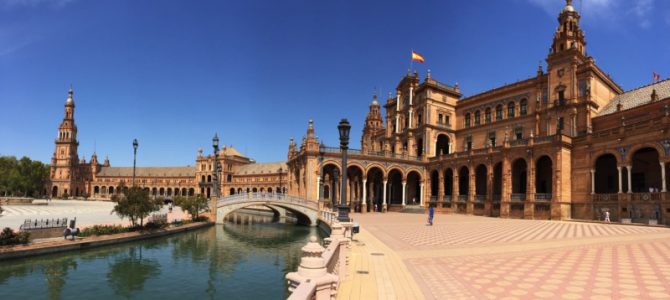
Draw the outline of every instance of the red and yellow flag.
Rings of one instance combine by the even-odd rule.
[[[425,59],[424,58],[423,56],[413,51],[411,53],[411,57],[412,61],[420,62],[423,63]]]

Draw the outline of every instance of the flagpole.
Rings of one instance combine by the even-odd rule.
[[[411,49],[410,62],[409,74],[413,73],[412,72],[413,66],[413,60],[414,62],[413,56],[412,58],[414,52],[413,49]]]

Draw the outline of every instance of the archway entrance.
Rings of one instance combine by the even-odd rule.
[[[336,207],[337,203],[340,182],[339,181],[341,175],[339,167],[333,164],[326,164],[322,169],[322,177],[321,179],[322,183],[321,198],[325,199],[332,207]]]
[[[444,179],[444,201],[446,202],[450,202],[452,201],[453,189],[453,170],[450,168],[445,170]],[[449,208],[451,204],[447,204]]]
[[[458,200],[457,211],[461,213],[466,213],[466,203],[468,200],[469,186],[470,188],[469,181],[469,169],[465,166],[460,168],[458,177],[459,183],[458,182],[459,191]]]
[[[523,201],[526,199],[527,171],[527,165],[524,159],[517,159],[512,166],[512,194],[511,201]]]
[[[418,205],[423,202],[421,196],[422,198],[421,187],[421,175],[415,171],[410,171],[407,177],[406,194],[407,192],[406,204],[411,205]]]
[[[388,179],[388,190],[389,203],[392,205],[402,205],[402,173],[397,169],[393,169],[389,172]]]
[[[660,165],[658,152],[653,148],[642,148],[634,153],[632,157],[632,166],[631,179],[632,191],[636,193],[653,192],[660,191],[662,186]]]
[[[348,176],[346,194],[347,198],[347,202],[349,206],[353,211],[360,212],[362,207],[362,194],[363,182],[362,184],[363,171],[359,167],[355,166],[349,166],[347,169],[347,178]]]
[[[437,156],[448,154],[449,154],[449,137],[445,134],[439,134],[437,138],[435,154]]]
[[[367,207],[368,211],[374,211],[381,212],[383,205],[383,180],[384,178],[382,170],[376,167],[374,167],[368,170],[367,177],[367,186],[366,197],[371,204]]]
[[[536,163],[535,176],[536,174],[535,183],[535,200],[542,201],[550,201],[552,197],[552,186],[553,182],[552,177],[553,172],[552,163],[551,159],[547,156],[542,156]]]
[[[437,170],[435,170],[431,172],[430,180],[431,179],[431,186],[430,190],[431,190],[430,202],[435,202],[439,200],[438,198],[439,190],[439,174]]]
[[[617,174],[618,173],[617,164],[617,160],[615,156],[611,154],[600,155],[596,161],[595,167],[594,182],[595,180],[594,192],[597,194],[611,194],[618,193],[619,187],[619,182]]]

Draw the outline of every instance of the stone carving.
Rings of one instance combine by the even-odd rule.
[[[625,161],[627,152],[628,152],[629,146],[621,146],[623,147],[618,147],[617,150],[620,153],[621,157],[621,161]]]
[[[660,140],[662,141],[658,141],[658,143],[664,148],[665,156],[670,155],[670,140]]]

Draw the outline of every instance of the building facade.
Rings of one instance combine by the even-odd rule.
[[[580,27],[580,15],[568,0],[558,16],[558,23],[546,61],[546,71],[541,66],[527,79],[464,98],[457,85],[444,84],[432,78],[429,71],[422,80],[416,72],[409,72],[399,81],[394,95],[389,95],[383,103],[374,96],[368,110],[361,138],[361,147],[348,151],[347,178],[343,181],[340,149],[325,146],[317,139],[313,122],[309,121],[306,133],[299,146],[292,138],[289,143],[286,163],[256,163],[230,147],[224,147],[218,155],[222,170],[220,186],[222,195],[250,192],[282,192],[316,201],[321,199],[328,203],[339,202],[340,187],[347,185],[346,201],[353,210],[361,212],[400,210],[411,205],[435,205],[439,211],[500,217],[543,219],[598,219],[608,210],[613,220],[628,219],[634,222],[658,221],[667,224],[670,219],[670,195],[666,192],[670,182],[666,175],[670,158],[670,80],[664,80],[626,92],[604,72],[586,52],[586,37]],[[132,168],[112,168],[107,159],[100,165],[94,153],[89,162],[78,158],[73,94],[71,90],[65,105],[65,117],[60,126],[51,168],[50,193],[54,196],[86,194],[98,198],[107,198],[131,182]],[[209,197],[213,195],[214,155],[204,155],[199,149],[194,166],[166,168],[137,168],[135,183],[158,197],[201,194]]]
[[[670,81],[666,80],[626,92],[604,72],[586,52],[586,38],[579,25],[580,15],[568,0],[566,5],[559,14],[558,23],[546,61],[547,70],[539,66],[535,75],[527,79],[464,98],[456,86],[444,84],[432,78],[429,72],[422,81],[416,72],[406,74],[398,83],[395,95],[389,95],[384,104],[385,115],[377,98],[373,97],[362,134],[360,150],[350,150],[346,181],[340,178],[342,167],[339,149],[322,146],[316,138],[311,122],[300,147],[290,142],[288,157],[289,192],[299,196],[336,202],[342,183],[347,187],[347,201],[354,210],[365,212],[403,209],[407,205],[432,203],[441,211],[491,216],[540,219],[597,218],[609,210],[614,218],[638,221],[656,220],[667,223],[670,212],[670,202],[666,202],[667,182],[666,173],[670,142],[667,128],[670,99]]]

